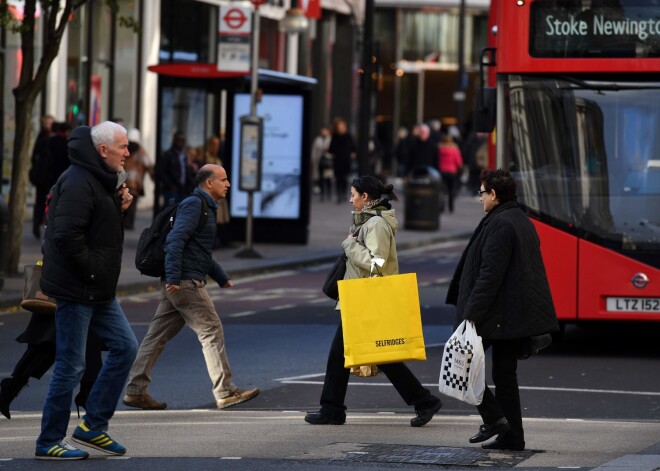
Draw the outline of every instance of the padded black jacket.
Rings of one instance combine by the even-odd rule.
[[[93,145],[89,126],[80,126],[73,131],[68,140],[68,152],[71,165],[60,177],[53,187],[46,220],[46,233],[43,247],[44,261],[41,283],[43,292],[54,298],[83,303],[105,303],[114,299],[121,266],[124,231],[120,200],[116,193],[118,174],[108,167]]]
[[[457,305],[456,327],[464,319],[475,322],[477,332],[485,339],[514,339],[558,331],[558,323],[540,249],[540,242],[533,224],[514,201],[497,205],[486,215],[475,232],[460,261],[448,292],[447,303]]]

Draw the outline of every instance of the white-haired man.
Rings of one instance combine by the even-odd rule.
[[[67,433],[73,389],[79,384],[85,368],[85,349],[88,330],[100,336],[108,351],[108,355],[87,400],[85,417],[73,434],[73,441],[112,455],[124,455],[127,449],[107,434],[109,420],[113,416],[127,376],[137,351],[137,340],[115,296],[121,266],[123,237],[122,214],[132,202],[132,196],[123,182],[125,160],[129,155],[126,129],[116,123],[104,122],[92,128],[82,126],[72,131],[67,144],[71,165],[60,177],[53,188],[47,216],[47,227],[44,244],[44,262],[41,283],[42,291],[56,300],[56,360],[43,411],[41,435],[37,438],[35,455],[37,459],[62,460],[86,459],[89,454],[63,441]]]

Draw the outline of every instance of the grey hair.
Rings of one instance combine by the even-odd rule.
[[[105,121],[91,128],[91,136],[94,146],[98,149],[100,145],[111,145],[115,140],[116,135],[120,133],[127,136],[127,130],[121,125],[111,121]]]

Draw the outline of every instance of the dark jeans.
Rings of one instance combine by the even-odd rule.
[[[90,429],[96,431],[106,431],[110,420],[114,413],[125,384],[126,378],[135,358],[138,345],[134,334],[117,300],[99,304],[86,304],[57,299],[57,307],[55,315],[56,327],[56,352],[55,363],[43,411],[41,433],[37,440],[37,447],[51,446],[58,443],[66,436],[69,422],[73,390],[82,378],[86,360],[85,354],[88,330],[94,331],[109,350],[102,367],[86,403],[86,413],[83,419]]]
[[[350,370],[344,367],[343,325],[340,323],[330,348],[323,389],[320,402],[322,413],[329,416],[344,419],[346,407],[344,403],[350,374]],[[415,406],[415,410],[430,408],[440,400],[432,395],[402,362],[378,365],[407,404]]]
[[[521,338],[512,340],[483,340],[484,350],[492,346],[492,376],[495,387],[495,394],[486,386],[482,402],[477,408],[485,424],[492,423],[503,417],[507,419],[511,427],[510,431],[499,436],[498,440],[514,445],[525,445],[520,398],[517,377],[517,359]]]

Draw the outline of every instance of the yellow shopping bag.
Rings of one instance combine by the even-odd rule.
[[[426,355],[422,329],[416,273],[379,277],[344,280],[338,282],[341,315],[342,319],[345,362],[345,368],[361,365],[384,364],[412,360],[426,360]]]

